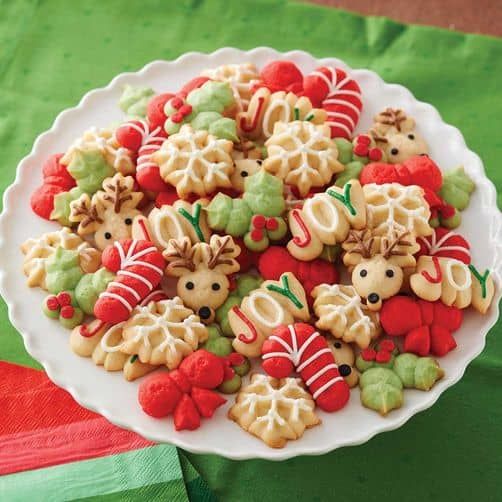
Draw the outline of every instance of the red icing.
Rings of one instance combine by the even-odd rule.
[[[325,411],[332,412],[339,410],[345,406],[350,396],[350,388],[338,371],[333,354],[329,348],[326,340],[312,326],[302,323],[296,323],[290,326],[280,326],[274,330],[272,335],[264,343],[262,347],[262,366],[265,372],[273,377],[280,378],[287,376],[291,373],[293,368],[298,371],[302,379],[306,383],[318,406]],[[289,351],[279,342],[275,338],[282,340],[289,347]],[[287,369],[292,370],[286,374]],[[278,353],[283,355],[272,355]]]
[[[138,393],[138,400],[145,413],[156,418],[160,418],[173,414],[175,430],[194,430],[200,426],[201,418],[210,418],[218,407],[225,403],[225,399],[211,390],[217,387],[224,381],[225,363],[221,358],[207,351],[201,349],[191,354],[184,359],[178,369],[167,373],[155,373],[147,377],[141,382]]]
[[[427,272],[429,271],[422,271],[422,275],[427,281],[431,283],[436,284],[440,283],[442,280],[442,274],[439,262],[439,259],[435,256],[433,256],[432,259],[434,266],[435,270],[435,274],[436,275],[432,276]]]
[[[470,264],[471,260],[470,255],[470,245],[461,235],[446,228],[439,227],[435,229],[433,236],[425,237],[420,237],[416,240],[420,245],[420,249],[416,256],[426,255],[431,256],[444,257],[456,259],[466,264]],[[450,247],[465,248],[465,252],[461,249],[452,249]]]
[[[301,217],[299,212],[296,208],[291,211],[292,216],[300,227],[302,231],[303,235],[303,239],[296,235],[293,239],[294,244],[301,248],[305,247],[309,245],[311,241],[311,236],[309,231],[305,223]]]
[[[257,126],[259,117],[264,104],[264,98],[260,97],[258,100],[258,105],[256,109],[250,124],[248,125],[245,117],[241,117],[240,121],[239,126],[244,132],[250,132],[254,130]]]
[[[242,342],[248,344],[255,342],[258,336],[257,330],[253,324],[242,311],[238,306],[232,307],[232,311],[238,316],[240,320],[244,322],[251,332],[251,337],[248,338],[245,334],[241,333],[236,337]]]

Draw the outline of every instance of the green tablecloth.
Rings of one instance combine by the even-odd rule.
[[[460,34],[426,27],[406,26],[381,18],[365,18],[338,11],[282,1],[245,0],[177,1],[147,0],[125,2],[117,0],[70,1],[0,0],[0,142],[2,159],[0,191],[12,182],[18,161],[29,152],[35,137],[51,125],[56,115],[64,108],[75,105],[87,90],[105,85],[118,73],[139,69],[153,59],[172,59],[189,50],[212,51],[225,45],[246,49],[265,44],[279,50],[304,49],[319,57],[338,56],[352,66],[376,70],[385,80],[406,85],[418,99],[434,103],[446,121],[460,127],[470,148],[479,153],[492,180],[502,188],[502,170],[499,165],[502,149],[499,121],[502,114],[502,41],[493,38]],[[398,431],[379,435],[363,446],[345,448],[321,457],[299,458],[280,463],[260,461],[233,462],[213,456],[187,454],[190,460],[221,500],[380,500],[500,500],[498,480],[502,466],[502,325],[500,321],[488,337],[486,350],[470,366],[461,382],[446,392],[434,407],[416,416]],[[0,358],[28,365],[37,365],[25,352],[19,334],[10,326],[3,301],[0,307]]]

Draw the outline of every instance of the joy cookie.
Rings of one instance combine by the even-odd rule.
[[[330,138],[329,129],[326,125],[316,125],[306,121],[294,121],[286,123],[278,122],[274,127],[273,135],[265,143],[268,155],[263,164],[263,168],[281,179],[287,184],[295,187],[301,196],[306,196],[313,187],[322,187],[329,183],[334,174],[343,171],[343,165],[337,161],[338,154],[336,143]]]
[[[231,407],[228,413],[229,418],[234,421],[243,429],[262,440],[270,447],[281,448],[285,446],[288,440],[295,440],[300,438],[306,429],[319,424],[320,420],[314,412],[315,404],[311,396],[304,389],[296,378],[285,378],[280,380],[259,374],[253,374],[250,383],[243,387],[237,396],[235,404]]]
[[[424,155],[428,154],[428,147],[423,137],[416,131],[414,119],[407,116],[403,110],[388,108],[375,116],[373,126],[369,133],[373,138],[378,146],[385,152],[387,158],[390,163],[400,163],[415,155]]]
[[[254,140],[265,140],[271,137],[274,133],[275,125],[279,122],[286,123],[299,120],[310,122],[313,124],[323,124],[326,118],[326,114],[324,110],[313,108],[312,104],[308,98],[299,96],[291,92],[278,91],[273,93],[268,89],[264,87],[256,91],[249,103],[247,110],[237,114],[236,119],[239,135]]]
[[[307,321],[310,316],[305,292],[302,286],[292,273],[287,272],[281,275],[278,281],[269,280],[262,283],[260,288],[254,290],[242,300],[240,306],[235,305],[228,311],[228,319],[232,330],[235,335],[233,346],[236,351],[248,357],[258,357],[261,353],[261,348],[265,339],[272,334],[273,330],[281,325],[292,324],[295,320]]]
[[[328,331],[336,338],[341,338],[344,342],[356,344],[363,349],[369,346],[370,342],[380,334],[380,324],[377,316],[363,304],[359,295],[354,287],[349,285],[327,284],[321,284],[311,292],[314,299],[314,311],[318,319],[315,325],[320,329]]]
[[[290,211],[288,217],[290,230],[293,238],[287,243],[287,249],[295,258],[306,261],[313,260],[321,255],[325,245],[331,246],[344,241],[350,229],[363,229],[366,225],[366,204],[361,186],[357,180],[352,180],[342,187],[331,186],[326,192],[316,194],[312,197],[305,200],[302,208],[293,207]]]
[[[224,236],[212,235],[208,243],[197,243],[192,245],[188,237],[178,240],[172,239],[163,254],[168,264],[166,271],[167,275],[178,277],[177,287],[178,295],[182,298],[186,305],[194,310],[205,323],[210,323],[214,319],[215,309],[221,306],[228,297],[230,284],[227,276],[239,271],[239,265],[235,258],[240,254],[240,248],[234,242],[231,236]]]
[[[115,241],[131,237],[133,219],[141,212],[136,208],[143,198],[143,194],[134,190],[134,179],[130,176],[125,177],[118,173],[111,178],[104,179],[103,189],[96,192],[91,198],[88,194],[84,194],[70,204],[70,221],[78,224],[77,233],[83,236],[92,234],[97,247],[102,250]]]
[[[259,74],[255,65],[250,63],[241,63],[239,64],[227,64],[219,66],[213,69],[204,70],[201,75],[209,78],[215,80],[226,82],[230,85],[237,107],[238,111],[246,111],[253,93],[253,85],[259,80]]]
[[[284,378],[290,376],[293,371],[299,373],[317,405],[323,410],[329,412],[337,411],[345,406],[350,396],[349,387],[339,372],[333,354],[326,341],[312,326],[302,323],[297,323],[284,326],[278,326],[262,345],[262,367],[267,374],[275,378]]]
[[[153,161],[159,164],[163,180],[174,186],[179,196],[183,198],[192,193],[202,197],[212,193],[219,188],[232,188],[230,178],[235,168],[230,154],[234,146],[231,141],[214,137],[204,130],[194,131],[190,126],[186,125],[181,128],[179,132],[169,137],[152,157]]]
[[[180,240],[185,236],[189,238],[192,244],[199,242],[208,242],[211,234],[207,221],[207,216],[204,210],[208,202],[205,198],[192,203],[178,199],[173,205],[164,205],[159,208],[155,208],[151,209],[147,217],[140,215],[136,216],[133,222],[132,231],[133,238],[150,240],[156,244],[159,249],[167,249],[170,239]]]
[[[414,293],[420,298],[430,301],[435,301],[439,299],[446,305],[462,309],[471,305],[482,314],[486,313],[490,306],[494,296],[495,290],[494,282],[490,270],[480,271],[472,264],[468,265],[456,259],[433,256],[421,256],[417,262],[416,272],[410,278],[410,286]]]

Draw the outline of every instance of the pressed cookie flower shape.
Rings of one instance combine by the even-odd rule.
[[[263,168],[281,179],[287,184],[295,186],[301,196],[306,196],[313,187],[321,187],[329,183],[334,174],[343,171],[344,167],[338,160],[338,152],[335,142],[331,139],[329,125],[315,125],[307,121],[295,121],[288,123],[278,122],[274,127],[274,133],[266,143],[268,157],[263,164]]]
[[[203,130],[194,131],[188,124],[180,129],[179,133],[173,134],[165,141],[160,149],[152,157],[153,161],[159,164],[162,178],[175,187],[179,197],[187,197],[191,192],[201,196],[205,196],[220,188],[232,188],[230,177],[235,169],[231,155],[233,145],[232,141],[217,138]]]

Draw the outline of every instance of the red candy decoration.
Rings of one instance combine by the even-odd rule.
[[[132,310],[144,298],[157,287],[162,277],[165,266],[165,260],[152,242],[144,240],[137,240],[127,239],[116,242],[105,249],[102,255],[102,264],[109,270],[117,274],[115,280],[109,283],[106,290],[100,294],[94,308],[94,315],[104,323],[116,324],[128,319]]]
[[[261,81],[258,85],[258,87],[266,87],[272,92],[283,91],[292,92],[298,95],[302,93],[303,87],[303,75],[299,68],[291,61],[283,60],[270,62],[260,71],[260,77]]]
[[[174,413],[174,424],[176,430],[195,430],[201,425],[201,417],[210,418],[218,407],[227,401],[211,389],[218,387],[224,380],[226,362],[217,356],[205,350],[200,349],[186,357],[178,368],[168,373],[154,373],[143,380],[140,385],[138,393],[138,400],[145,413],[156,418],[162,418]]]
[[[298,372],[311,393],[318,406],[325,411],[334,412],[344,407],[350,398],[350,390],[348,385],[339,373],[333,354],[326,341],[312,326],[302,323],[296,323],[291,325],[278,327],[264,343],[262,349],[263,368],[266,373],[275,378],[284,378],[288,376],[294,371]]]
[[[148,103],[147,108],[147,117],[149,126],[151,130],[158,128],[163,128],[166,118],[167,118],[164,112],[164,105],[175,95],[171,93],[163,93],[153,97]]]
[[[60,311],[60,316],[65,319],[69,319],[73,317],[75,311],[73,306],[69,305],[63,305]]]
[[[460,328],[463,318],[462,310],[449,306],[444,305],[441,301],[429,302],[422,300],[416,300],[406,296],[398,295],[384,301],[380,314],[380,322],[385,332],[391,336],[404,336],[404,350],[422,356],[430,355],[443,356],[457,346],[452,334],[453,332]]]

